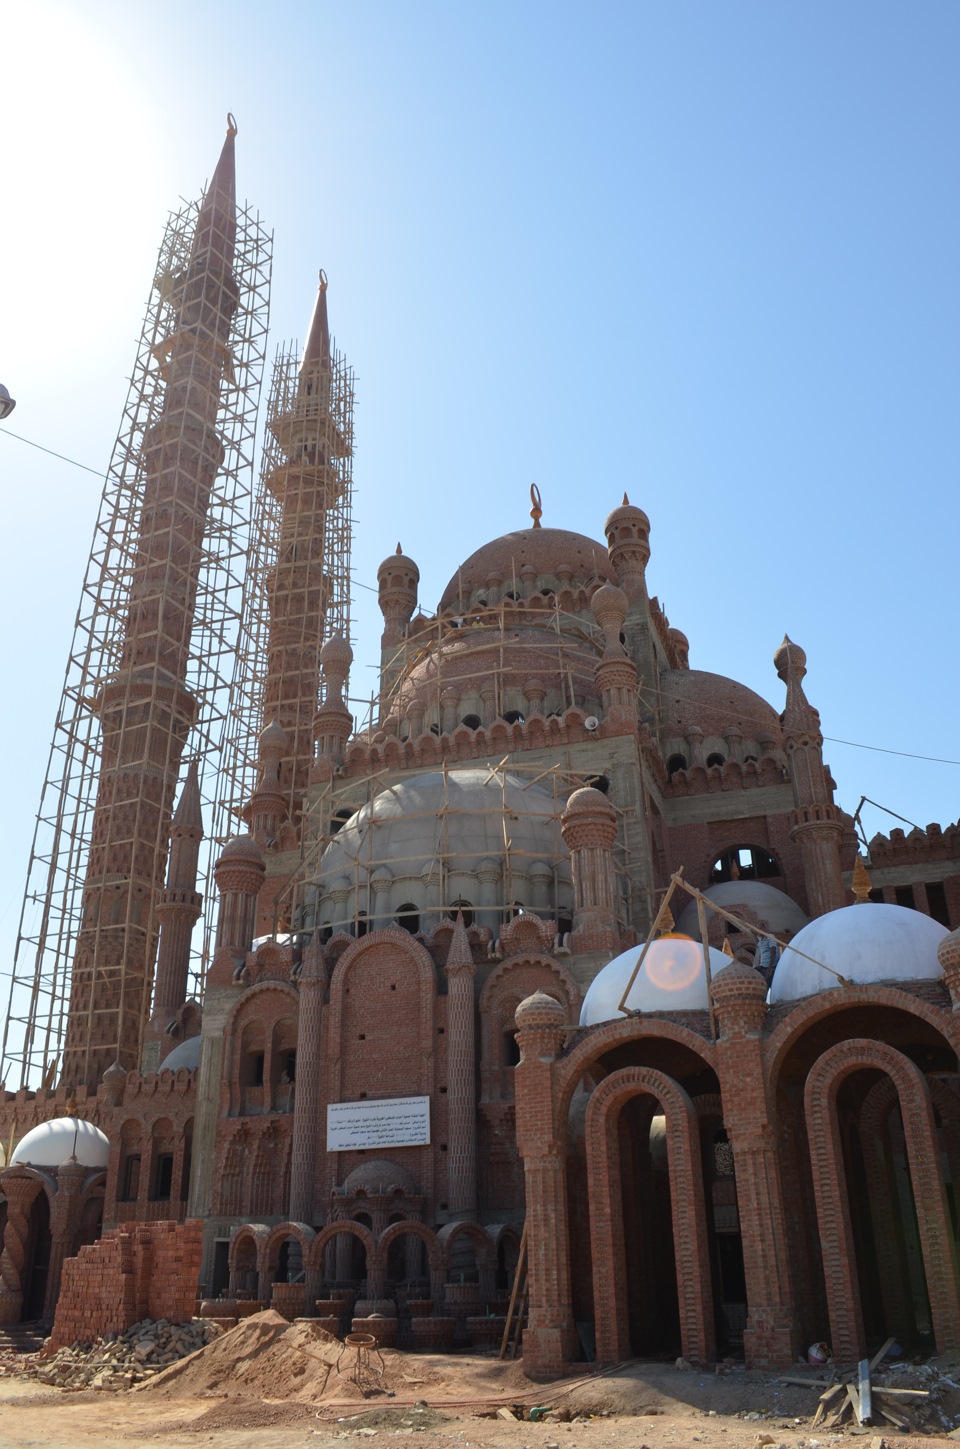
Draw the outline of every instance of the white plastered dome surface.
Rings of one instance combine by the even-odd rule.
[[[785,949],[775,970],[770,995],[771,1005],[798,1000],[840,986],[837,975],[854,984],[862,985],[939,979],[943,975],[936,952],[940,941],[949,933],[945,927],[920,911],[887,903],[862,903],[834,910],[808,923]]]
[[[709,1004],[702,945],[685,936],[671,935],[659,938],[651,943],[625,1004],[629,1011],[662,1012],[706,1010]],[[618,1006],[642,951],[642,946],[635,946],[622,953],[602,968],[589,987],[581,1009],[580,1026],[586,1026],[624,1018]],[[712,947],[708,950],[712,977],[730,964],[730,957]]]
[[[73,1157],[84,1167],[91,1169],[106,1169],[109,1160],[110,1146],[107,1136],[90,1122],[74,1117],[60,1117],[40,1124],[29,1131],[18,1143],[11,1157],[10,1163],[41,1168],[58,1168]]]
[[[739,906],[745,907],[766,924],[767,929],[777,935],[787,931],[794,935],[807,924],[808,918],[794,900],[783,891],[761,881],[742,880],[715,883],[702,892],[706,899],[736,914]],[[677,932],[699,939],[699,928],[697,902],[691,899],[677,918]],[[724,929],[729,931],[737,930],[733,925],[724,922]],[[717,913],[707,905],[708,920]]]

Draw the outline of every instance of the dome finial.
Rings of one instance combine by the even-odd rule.
[[[623,498],[623,502],[622,506],[629,506],[629,499],[628,495],[626,491],[624,491]]]
[[[675,920],[669,906],[666,906],[663,911],[660,922],[660,935],[664,936],[674,931],[675,927]]]
[[[237,125],[236,120],[232,113],[227,112],[227,130],[226,134],[229,136],[236,136],[237,132]]]
[[[871,880],[863,857],[858,853],[855,862],[852,875],[851,887],[855,898],[855,904],[870,903]]]
[[[395,552],[397,556],[402,556],[403,553],[401,541],[398,541]]]
[[[532,507],[530,511],[530,515],[533,521],[532,528],[540,528],[540,521],[543,512],[541,504],[541,497],[539,489],[534,482],[530,487],[530,495]]]

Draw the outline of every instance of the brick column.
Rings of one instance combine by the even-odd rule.
[[[561,1045],[564,1022],[564,1009],[552,998],[539,991],[519,1004],[516,1014],[521,1061],[515,1070],[517,1140],[525,1175],[529,1302],[529,1325],[524,1334],[524,1361],[528,1374],[558,1376],[575,1355],[576,1335],[573,1319],[566,1176],[566,1146],[555,1133],[552,1075],[552,1067]]]
[[[0,1324],[17,1324],[20,1320],[23,1302],[23,1272],[25,1264],[30,1210],[34,1200],[43,1189],[39,1180],[30,1177],[4,1175],[0,1180],[0,1185],[6,1198],[8,1211],[0,1257]]]
[[[448,1205],[451,1216],[474,1217],[477,1209],[476,1062],[474,982],[475,970],[470,945],[462,916],[459,912],[445,967],[448,993],[447,1004],[448,1068]]]
[[[319,931],[315,931],[306,949],[299,981],[300,998],[296,1061],[296,1084],[292,1146],[289,1213],[291,1220],[311,1224],[315,1221],[316,1162],[321,1128],[322,1094],[321,1048],[324,997],[326,986],[326,971]]]
[[[717,1048],[717,1067],[721,1090],[724,1123],[733,1149],[749,1314],[744,1336],[746,1361],[753,1368],[791,1365],[801,1347],[800,1330],[795,1316],[785,1215],[775,1135],[768,1108],[761,1050],[761,1036],[766,1013],[766,984],[753,968],[734,961],[714,980],[713,993],[720,1032]]]
[[[72,1254],[73,1239],[77,1229],[79,1216],[78,1209],[79,1196],[89,1171],[72,1157],[57,1170],[57,1191],[53,1201],[51,1215],[51,1250],[47,1276],[43,1316],[44,1323],[52,1325],[60,1290],[64,1260]]]

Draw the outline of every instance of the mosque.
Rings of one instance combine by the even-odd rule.
[[[450,579],[433,612],[418,597],[418,563],[398,547],[378,569],[383,629],[377,713],[360,726],[350,709],[351,646],[331,625],[330,520],[351,438],[330,397],[335,370],[323,283],[296,378],[272,416],[267,487],[279,510],[278,544],[265,584],[268,620],[256,784],[216,862],[217,933],[200,998],[189,995],[187,959],[201,904],[196,863],[207,822],[187,741],[197,706],[185,682],[198,553],[197,502],[217,474],[221,362],[237,307],[232,131],[200,210],[190,257],[171,294],[176,323],[165,350],[164,401],[144,442],[145,489],[120,662],[97,696],[103,748],[58,1078],[1,1092],[0,1323],[53,1320],[64,1262],[106,1229],[201,1220],[204,1252],[196,1296],[239,1311],[271,1303],[344,1326],[374,1323],[380,1340],[418,1348],[496,1344],[519,1263],[526,1281],[525,1369],[549,1377],[583,1361],[683,1355],[693,1363],[733,1354],[756,1366],[787,1364],[814,1339],[849,1361],[893,1333],[905,1346],[960,1350],[957,1201],[960,1179],[960,827],[876,836],[863,858],[852,820],[837,807],[802,648],[785,637],[772,659],[770,702],[725,675],[689,668],[687,641],[649,590],[652,521],[626,497],[577,520],[586,532],[544,525],[536,492],[530,521],[449,562]],[[759,969],[765,940],[781,953],[772,975]]]

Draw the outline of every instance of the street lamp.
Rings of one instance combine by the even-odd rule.
[[[12,412],[16,405],[15,399],[12,398],[6,386],[0,383],[0,420],[6,419]]]

